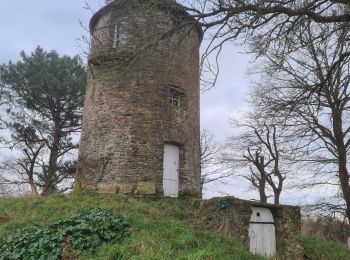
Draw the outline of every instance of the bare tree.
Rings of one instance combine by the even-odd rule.
[[[265,107],[266,113],[275,118],[283,119],[289,127],[294,132],[295,140],[304,151],[304,157],[299,160],[306,162],[307,166],[319,165],[318,172],[314,170],[313,177],[314,185],[331,185],[338,186],[346,205],[345,214],[350,219],[350,190],[348,164],[350,141],[350,126],[349,122],[350,98],[349,86],[350,82],[350,71],[349,56],[345,55],[350,52],[350,45],[346,42],[349,37],[349,32],[347,28],[336,30],[336,27],[330,26],[326,29],[322,26],[308,26],[299,40],[304,47],[291,52],[284,63],[280,63],[274,58],[279,54],[278,50],[271,49],[263,56],[267,59],[263,72],[268,81],[258,89],[257,94],[260,98],[260,106]],[[315,90],[319,82],[324,82],[323,87]],[[315,36],[323,34],[327,36],[319,38]],[[330,30],[334,36],[328,38]],[[330,67],[333,72],[329,74]],[[340,62],[339,57],[344,57]]]
[[[258,56],[264,54],[269,48],[278,46],[280,63],[292,51],[302,46],[299,38],[308,26],[320,25],[326,28],[330,25],[334,26],[332,31],[325,35],[318,35],[315,37],[330,37],[339,29],[346,27],[350,19],[350,5],[349,1],[339,0],[315,0],[297,1],[283,0],[279,1],[261,0],[184,0],[183,2],[188,12],[196,19],[198,24],[202,26],[206,37],[203,58],[203,67],[205,71],[214,75],[211,82],[204,82],[204,84],[214,84],[217,77],[218,63],[218,56],[224,46],[230,43],[243,44]],[[350,53],[347,52],[337,57],[337,62],[343,61]],[[329,68],[328,74],[332,73],[334,68]],[[319,82],[319,89],[323,86],[324,82]]]
[[[276,123],[272,123],[266,118],[261,117],[256,111],[244,114],[244,119],[238,120],[233,120],[233,126],[241,129],[240,133],[230,137],[227,141],[226,150],[223,155],[223,162],[230,167],[237,167],[236,175],[248,180],[254,189],[258,189],[260,201],[266,203],[268,198],[267,191],[271,189],[273,193],[275,204],[279,204],[284,182],[288,174],[287,168],[287,159],[293,151],[289,144],[284,133],[284,126]]]
[[[228,24],[237,25],[239,20],[242,28],[234,27],[235,32],[239,32],[244,29],[249,30],[259,29],[259,26],[263,26],[270,21],[281,21],[280,27],[288,23],[293,26],[304,26],[303,19],[308,19],[316,23],[345,23],[350,21],[349,11],[350,5],[349,1],[345,0],[310,0],[298,2],[285,0],[277,1],[273,1],[263,0],[259,1],[251,0],[205,0],[201,2],[184,1],[187,3],[192,4],[193,8],[186,8],[200,19],[202,19],[201,24],[206,27],[221,25],[224,20]],[[281,28],[275,28],[276,31]],[[292,22],[298,20],[294,23]]]
[[[10,193],[8,189],[8,186],[6,180],[3,180],[0,176],[0,198],[3,197],[8,196]]]
[[[242,156],[253,165],[254,165],[258,173],[254,170],[252,166],[248,166],[251,174],[243,177],[246,179],[251,183],[251,185],[258,189],[259,193],[260,201],[264,203],[267,203],[266,187],[267,175],[266,167],[269,165],[265,164],[264,156],[260,155],[261,151],[255,151],[255,158],[254,156],[251,152],[249,146],[248,149],[248,156],[246,155]],[[279,201],[279,197],[280,196],[276,197]]]
[[[23,157],[17,156],[13,158],[9,159],[2,162],[2,170],[7,173],[2,175],[4,180],[5,178],[7,184],[14,184],[19,185],[28,184],[30,187],[32,196],[39,196],[38,188],[38,184],[37,175],[41,174],[37,172],[38,164],[38,157],[42,155],[42,151],[46,144],[42,143],[37,145],[35,144],[29,144],[28,142],[24,142],[22,146]],[[7,178],[4,176],[8,176]]]
[[[234,174],[230,171],[226,171],[222,166],[220,159],[220,155],[223,150],[223,146],[217,143],[213,134],[210,133],[208,129],[203,129],[201,133],[200,139],[201,155],[200,153],[201,171],[201,191],[203,192],[204,185],[214,182],[223,182]]]
[[[16,124],[6,124],[10,127],[6,130],[11,131],[11,138],[8,140],[4,139],[2,143],[10,154],[14,154],[9,156],[4,157],[0,164],[0,177],[4,186],[8,186],[16,190],[20,187],[29,186],[31,195],[34,196],[38,196],[44,189],[49,181],[52,181],[57,188],[58,193],[66,190],[67,184],[62,190],[57,187],[65,182],[67,183],[74,178],[75,166],[75,162],[66,158],[62,161],[59,160],[54,180],[48,171],[47,160],[49,149],[47,148],[45,140],[35,134],[35,129],[28,126],[24,127],[20,124],[14,123]]]

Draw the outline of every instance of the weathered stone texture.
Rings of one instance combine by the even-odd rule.
[[[139,195],[156,195],[156,188],[153,182],[138,182],[136,186],[135,193]]]
[[[99,185],[98,183],[97,189],[99,193],[106,194],[112,194],[116,193],[116,184],[108,184],[100,183]]]
[[[198,209],[195,215],[195,223],[200,226],[211,229],[213,231],[239,242],[243,246],[249,249],[249,245],[250,241],[249,236],[249,229],[250,219],[252,212],[252,207],[264,207],[270,209],[274,217],[276,233],[276,239],[277,259],[290,260],[296,260],[303,259],[303,249],[300,242],[301,228],[300,208],[292,206],[265,204],[257,202],[238,199],[231,197],[224,197],[222,198],[216,198],[209,200],[202,201],[201,205]]]
[[[94,16],[92,25],[92,47],[89,59],[88,83],[84,107],[82,133],[79,152],[77,184],[82,188],[100,184],[133,185],[143,181],[154,183],[157,191],[162,191],[164,143],[172,143],[180,146],[180,194],[200,195],[199,98],[199,50],[201,35],[193,24],[185,25],[182,30],[163,38],[166,33],[174,28],[174,20],[185,19],[182,14],[175,15],[172,11],[147,4],[147,1],[130,0],[126,1],[117,1],[117,4],[108,6]],[[113,49],[113,28],[119,21],[127,21],[127,41],[125,45]],[[182,93],[180,107],[170,104],[170,86],[176,86]]]

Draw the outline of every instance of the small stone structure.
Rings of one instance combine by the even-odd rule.
[[[222,198],[216,198],[202,201],[202,202],[195,215],[195,220],[196,224],[221,234],[238,242],[246,248],[250,248],[250,242],[249,231],[253,209],[262,208],[271,210],[274,220],[276,235],[276,245],[277,259],[290,260],[294,260],[303,259],[303,249],[300,243],[301,225],[300,208],[293,206],[275,205],[243,200],[232,197],[224,197]]]
[[[104,7],[93,16],[90,23],[91,38],[92,42],[88,62],[88,80],[83,115],[83,122],[77,170],[77,185],[81,190],[94,189],[104,193],[152,193],[163,194],[165,181],[174,194],[200,196],[200,133],[199,110],[199,49],[202,38],[202,30],[186,12],[184,8],[173,0],[115,0]],[[172,158],[176,164],[169,174],[172,179],[164,180],[165,145],[177,147],[179,153]]]

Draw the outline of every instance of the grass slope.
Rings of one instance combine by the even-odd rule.
[[[195,200],[177,200],[164,198],[155,200],[153,199],[137,198],[119,195],[100,195],[94,194],[84,195],[74,194],[69,196],[53,196],[45,198],[36,198],[0,199],[0,243],[16,230],[33,225],[45,226],[55,221],[67,218],[77,213],[81,213],[93,208],[109,208],[117,215],[121,215],[131,220],[131,228],[129,236],[120,244],[101,246],[92,257],[79,257],[84,260],[91,259],[208,259],[264,259],[252,255],[235,242],[214,233],[198,229],[191,225]],[[310,237],[303,237],[302,242],[305,251],[306,259],[322,260],[327,259],[337,260],[350,259],[350,251],[346,246],[334,241],[325,241]]]
[[[164,198],[157,200],[136,198],[118,195],[81,195],[76,194],[68,196],[56,196],[33,199],[29,198],[11,199],[0,199],[0,243],[6,239],[9,235],[18,229],[35,224],[44,226],[57,220],[66,218],[76,213],[80,213],[95,207],[109,208],[116,214],[130,219],[132,228],[128,237],[120,245],[105,245],[99,248],[95,254],[89,258],[85,257],[80,259],[203,259],[264,259],[253,255],[233,241],[207,231],[197,229],[191,226],[193,204],[193,200],[182,201]]]
[[[350,259],[350,251],[344,243],[344,245],[336,241],[324,240],[320,240],[314,237],[307,236],[302,238],[302,243],[304,248],[304,252],[308,259],[326,260],[330,259],[331,260],[341,260]]]

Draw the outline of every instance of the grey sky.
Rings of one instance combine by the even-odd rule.
[[[91,13],[84,9],[84,0],[62,0],[58,1],[48,0],[1,0],[0,19],[0,64],[10,60],[15,61],[19,58],[19,54],[21,50],[31,53],[38,44],[46,50],[57,50],[60,54],[73,55],[82,53],[77,39],[86,33],[80,25],[79,20],[87,26]],[[228,122],[230,115],[244,109],[246,96],[250,82],[246,75],[246,71],[249,66],[249,60],[247,56],[239,53],[240,49],[232,46],[226,46],[220,60],[221,73],[216,88],[204,93],[201,98],[201,127],[209,129],[221,144],[232,132]],[[208,187],[207,196],[217,195],[218,189],[237,197],[250,198],[256,198],[256,193],[244,193],[247,189],[246,183],[239,181],[233,181],[228,185],[212,185]],[[297,198],[291,194],[287,194],[284,199],[285,202],[296,202],[306,194],[301,195]],[[90,4],[95,9],[102,5],[103,1],[89,0]]]

